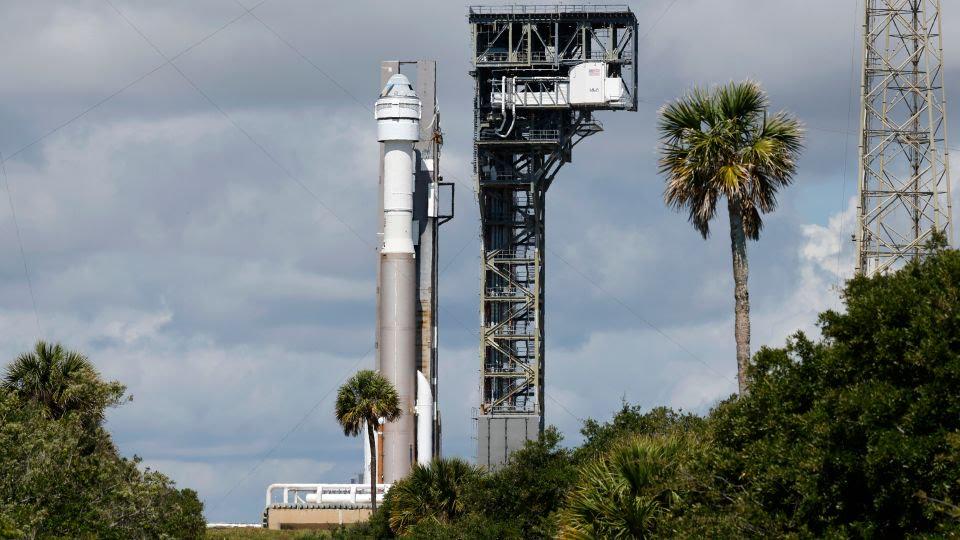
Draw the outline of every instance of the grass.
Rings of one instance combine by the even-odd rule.
[[[206,540],[310,540],[326,538],[323,533],[311,531],[288,531],[272,530],[261,528],[217,528],[213,529],[207,528]]]

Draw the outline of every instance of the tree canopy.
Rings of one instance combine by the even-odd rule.
[[[40,342],[33,352],[22,355],[8,368],[5,383],[0,390],[0,538],[201,538],[206,530],[201,505],[194,490],[176,489],[172,481],[160,472],[144,469],[139,458],[128,459],[121,456],[101,423],[106,409],[122,402],[123,387],[120,383],[103,381],[89,360],[58,345],[50,345]]]
[[[475,476],[468,485],[465,511],[448,520],[427,520],[405,532],[412,538],[548,538],[617,537],[692,538],[954,538],[960,533],[960,252],[944,250],[895,274],[850,280],[843,291],[844,311],[828,311],[819,316],[822,337],[815,339],[797,333],[783,347],[760,349],[749,372],[751,393],[723,401],[703,417],[663,408],[646,411],[626,402],[610,421],[586,420],[579,448],[565,448],[554,428],[513,455],[504,468]],[[387,503],[363,534],[383,538],[398,534],[388,526],[392,507]]]

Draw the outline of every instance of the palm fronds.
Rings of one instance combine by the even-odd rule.
[[[361,431],[365,423],[376,425],[381,418],[385,421],[393,421],[399,418],[402,412],[399,405],[399,398],[396,390],[390,382],[377,372],[369,370],[359,372],[348,380],[339,390],[335,407],[335,415],[347,436],[357,436]]]
[[[390,509],[390,525],[392,530],[399,535],[403,535],[409,528],[425,520],[431,520],[441,523],[449,523],[466,512],[464,497],[464,490],[479,474],[478,470],[463,460],[455,459],[438,459],[426,466],[415,465],[410,475],[393,486],[388,494]]]
[[[796,172],[796,159],[803,145],[803,129],[796,119],[783,112],[768,116],[768,97],[756,82],[726,84],[711,91],[695,88],[678,101],[668,104],[661,110],[658,128],[661,138],[660,173],[667,178],[664,196],[667,205],[679,211],[687,211],[690,223],[706,238],[710,233],[710,223],[716,214],[718,201],[722,196],[740,207],[743,215],[745,232],[749,238],[757,239],[763,226],[761,215],[775,210],[777,190],[791,183]]]
[[[687,483],[685,469],[689,454],[689,447],[696,444],[689,436],[674,435],[666,438],[638,437],[622,442],[607,454],[582,469],[580,483],[568,498],[566,506],[560,513],[561,538],[568,539],[609,538],[614,539],[649,538],[655,533],[658,520],[679,503]]]

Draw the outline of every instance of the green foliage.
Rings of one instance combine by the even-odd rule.
[[[363,535],[362,538],[392,538],[395,536],[390,525],[391,504],[389,497],[385,497],[383,504],[371,517],[367,523],[360,526],[360,531]]]
[[[436,459],[427,466],[415,464],[411,472],[407,477],[393,485],[385,498],[389,500],[390,507],[389,522],[392,530],[399,535],[405,534],[411,527],[426,521],[442,524],[449,523],[464,515],[467,509],[464,493],[468,485],[475,481],[480,474],[473,466],[460,459]]]
[[[471,513],[454,522],[444,523],[433,521],[425,521],[418,524],[409,531],[408,537],[423,540],[519,540],[530,537],[522,535],[519,529],[511,522],[488,517],[475,513]]]
[[[333,538],[346,538],[338,536],[339,530],[328,533],[324,531],[282,530],[274,530],[262,528],[207,528],[205,538],[209,540],[319,540]],[[352,536],[351,539],[367,539],[371,536]]]
[[[712,428],[717,448],[717,473],[738,486],[753,504],[797,534],[884,537],[937,533],[952,525],[940,504],[960,498],[960,356],[960,252],[946,251],[891,275],[851,280],[845,290],[846,313],[826,312],[820,318],[824,340],[817,344],[798,333],[785,348],[760,350],[751,373],[751,395],[722,404],[713,415]]]
[[[382,418],[386,421],[393,421],[399,418],[402,412],[399,406],[399,398],[396,390],[389,381],[377,372],[370,370],[362,370],[352,377],[339,389],[335,409],[336,418],[343,428],[345,436],[357,436],[363,428],[364,422],[368,425],[377,425],[378,419]]]
[[[105,410],[121,403],[126,388],[118,382],[104,382],[88,358],[80,353],[64,349],[59,343],[53,344],[38,340],[33,351],[21,354],[6,368],[1,388],[23,401],[40,405],[44,414],[53,419],[59,419],[70,413],[78,415],[90,429],[102,423]]]
[[[557,429],[550,426],[539,440],[528,442],[524,448],[514,453],[507,464],[498,470],[481,477],[470,494],[470,507],[489,518],[515,523],[525,538],[542,537],[552,537],[555,530],[554,514],[559,508],[567,491],[573,486],[577,474],[570,450],[561,447],[562,437]]]
[[[758,239],[762,225],[761,214],[775,210],[777,190],[791,184],[796,171],[796,162],[803,143],[803,130],[797,120],[784,112],[768,115],[769,100],[758,84],[748,81],[718,87],[712,91],[696,88],[683,98],[666,106],[661,113],[658,127],[661,136],[660,171],[667,179],[665,201],[670,207],[688,212],[690,223],[706,238],[710,232],[710,222],[715,217],[718,200],[722,197],[739,209],[743,219],[744,232],[749,238]]]
[[[568,497],[566,505],[560,514],[561,538],[579,539],[600,538],[624,539],[653,537],[661,524],[695,487],[696,481],[688,469],[700,450],[700,443],[693,436],[672,434],[663,436],[640,436],[621,442],[606,454],[582,467],[577,485]]]
[[[95,419],[102,418],[105,406],[117,403],[122,393],[122,385],[102,382],[91,367],[82,367],[75,356],[64,354],[62,347],[37,344],[38,363],[22,362],[23,354],[8,372],[7,384],[0,393],[0,536],[18,536],[50,538],[200,538],[204,536],[205,522],[200,501],[192,490],[177,490],[169,479],[160,473],[139,468],[140,460],[120,458],[108,434]],[[35,381],[26,385],[18,381]]]
[[[748,374],[752,392],[719,404],[706,419],[661,408],[647,412],[626,403],[609,422],[586,421],[581,431],[586,441],[576,450],[565,449],[555,428],[514,455],[503,469],[470,478],[459,492],[465,503],[457,512],[418,511],[443,518],[422,519],[404,531],[411,538],[881,538],[960,538],[960,262],[960,252],[943,250],[921,263],[914,263],[894,275],[853,279],[844,290],[846,312],[825,312],[820,319],[824,339],[816,343],[798,333],[784,348],[759,350]],[[389,500],[368,525],[352,529],[357,535],[342,538],[387,538],[394,509]],[[432,483],[419,481],[411,500],[426,501],[437,495]],[[415,509],[443,506],[417,502]]]
[[[18,539],[26,536],[23,530],[17,527],[15,521],[11,517],[7,516],[5,510],[0,510],[0,539]]]
[[[598,457],[607,452],[623,439],[638,435],[663,436],[678,432],[699,432],[705,428],[706,423],[703,418],[689,413],[678,412],[666,407],[658,407],[645,413],[640,406],[623,402],[621,408],[610,422],[602,424],[593,419],[587,419],[581,430],[585,442],[575,452],[576,461],[580,462]]]

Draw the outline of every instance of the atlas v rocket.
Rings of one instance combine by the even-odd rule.
[[[384,62],[383,69],[389,77],[375,105],[378,140],[381,144],[382,236],[379,259],[377,325],[377,369],[398,391],[402,413],[398,420],[381,424],[377,439],[378,483],[392,483],[406,476],[414,463],[429,463],[439,451],[439,415],[436,410],[436,253],[437,229],[443,216],[438,216],[439,178],[437,174],[439,128],[434,105],[435,62],[418,62],[417,84],[429,97],[428,125],[421,126],[423,103],[408,78],[399,72],[400,62]],[[365,463],[369,463],[371,449],[365,444]]]

